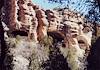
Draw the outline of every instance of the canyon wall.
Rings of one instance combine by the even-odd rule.
[[[62,70],[62,68],[66,70],[83,70],[86,68],[86,64],[87,64],[86,58],[90,49],[91,44],[92,32],[91,24],[85,21],[87,20],[77,12],[74,12],[66,8],[61,8],[63,9],[58,8],[53,10],[45,10],[32,2],[31,0],[8,0],[10,1],[5,1],[4,4],[1,9],[1,20],[4,32],[4,40],[6,44],[6,54],[4,60],[4,65],[5,69],[3,70]]]

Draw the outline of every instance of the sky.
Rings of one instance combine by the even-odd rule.
[[[61,4],[57,3],[50,3],[46,0],[33,0],[33,4],[34,3],[40,6],[45,9],[52,9],[59,6]]]
[[[78,11],[78,12],[86,14],[88,12],[87,9],[88,11],[87,4],[85,4],[85,1],[87,0],[70,0],[70,3],[66,2],[65,1],[62,5],[58,3],[51,3],[46,0],[32,0],[33,2],[34,3],[40,6],[45,9],[52,9],[56,7],[63,7],[69,5],[69,7],[71,10]]]

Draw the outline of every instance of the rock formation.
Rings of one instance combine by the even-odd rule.
[[[41,67],[43,63],[44,61],[44,63],[48,60],[50,60],[49,55],[50,57],[50,52],[53,50],[49,49],[55,46],[56,46],[64,57],[62,58],[65,58],[67,63],[71,70],[83,70],[85,67],[86,58],[88,53],[86,52],[90,49],[91,43],[92,32],[91,29],[87,30],[84,26],[86,24],[85,22],[85,18],[78,13],[72,11],[68,9],[61,9],[49,10],[45,10],[34,4],[33,4],[31,0],[11,0],[9,1],[5,1],[1,11],[2,13],[2,17],[1,17],[3,29],[4,29],[4,39],[7,46],[7,53],[5,59],[5,66],[6,70],[45,70],[45,68]]]
[[[46,35],[47,37],[47,28],[49,24],[48,20],[46,19],[47,15],[46,17],[45,12],[43,9],[37,9],[36,12],[36,16],[38,20],[38,24],[39,22],[38,27],[38,40],[43,39]]]

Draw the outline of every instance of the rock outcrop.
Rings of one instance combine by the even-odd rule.
[[[43,68],[42,65],[44,63],[47,61],[50,61],[50,53],[54,47],[58,48],[60,52],[60,54],[62,54],[66,60],[66,64],[68,61],[68,66],[69,66],[71,70],[83,70],[85,67],[86,58],[88,53],[87,52],[90,48],[91,45],[92,31],[91,29],[87,29],[83,26],[86,24],[85,21],[86,19],[78,13],[72,11],[68,9],[61,9],[49,10],[45,10],[34,4],[33,4],[31,0],[12,0],[8,1],[5,1],[3,6],[2,9],[2,18],[1,16],[2,21],[2,25],[4,29],[4,39],[8,48],[7,55],[11,55],[8,57],[6,55],[5,62],[5,66],[7,70],[45,70],[46,67]],[[9,61],[8,58],[12,58],[13,59]],[[56,57],[55,53],[52,55],[55,55]],[[54,70],[53,68],[52,70]],[[60,68],[59,70],[61,70]],[[12,68],[9,68],[10,67]]]
[[[49,23],[47,19],[46,20],[47,15],[46,17],[45,12],[43,9],[37,9],[36,12],[36,16],[38,20],[38,24],[39,22],[38,27],[38,40],[40,40],[44,38],[46,35],[47,37],[47,30]]]

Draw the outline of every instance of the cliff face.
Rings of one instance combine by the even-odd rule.
[[[1,20],[4,31],[4,39],[7,46],[6,56],[5,57],[4,62],[5,60],[5,65],[4,65],[6,69],[4,70],[62,70],[63,67],[66,70],[70,68],[72,70],[83,70],[85,67],[86,58],[91,45],[92,29],[89,24],[85,23],[85,18],[78,13],[71,11],[68,9],[61,9],[49,10],[45,10],[34,4],[33,4],[31,0],[8,0],[10,1],[5,1],[3,6],[1,10],[2,12]],[[54,65],[54,64],[58,64],[58,67]],[[61,64],[59,63],[60,61],[61,63]],[[64,62],[66,63],[64,64],[63,64]],[[52,66],[53,64],[54,66],[54,67]]]

